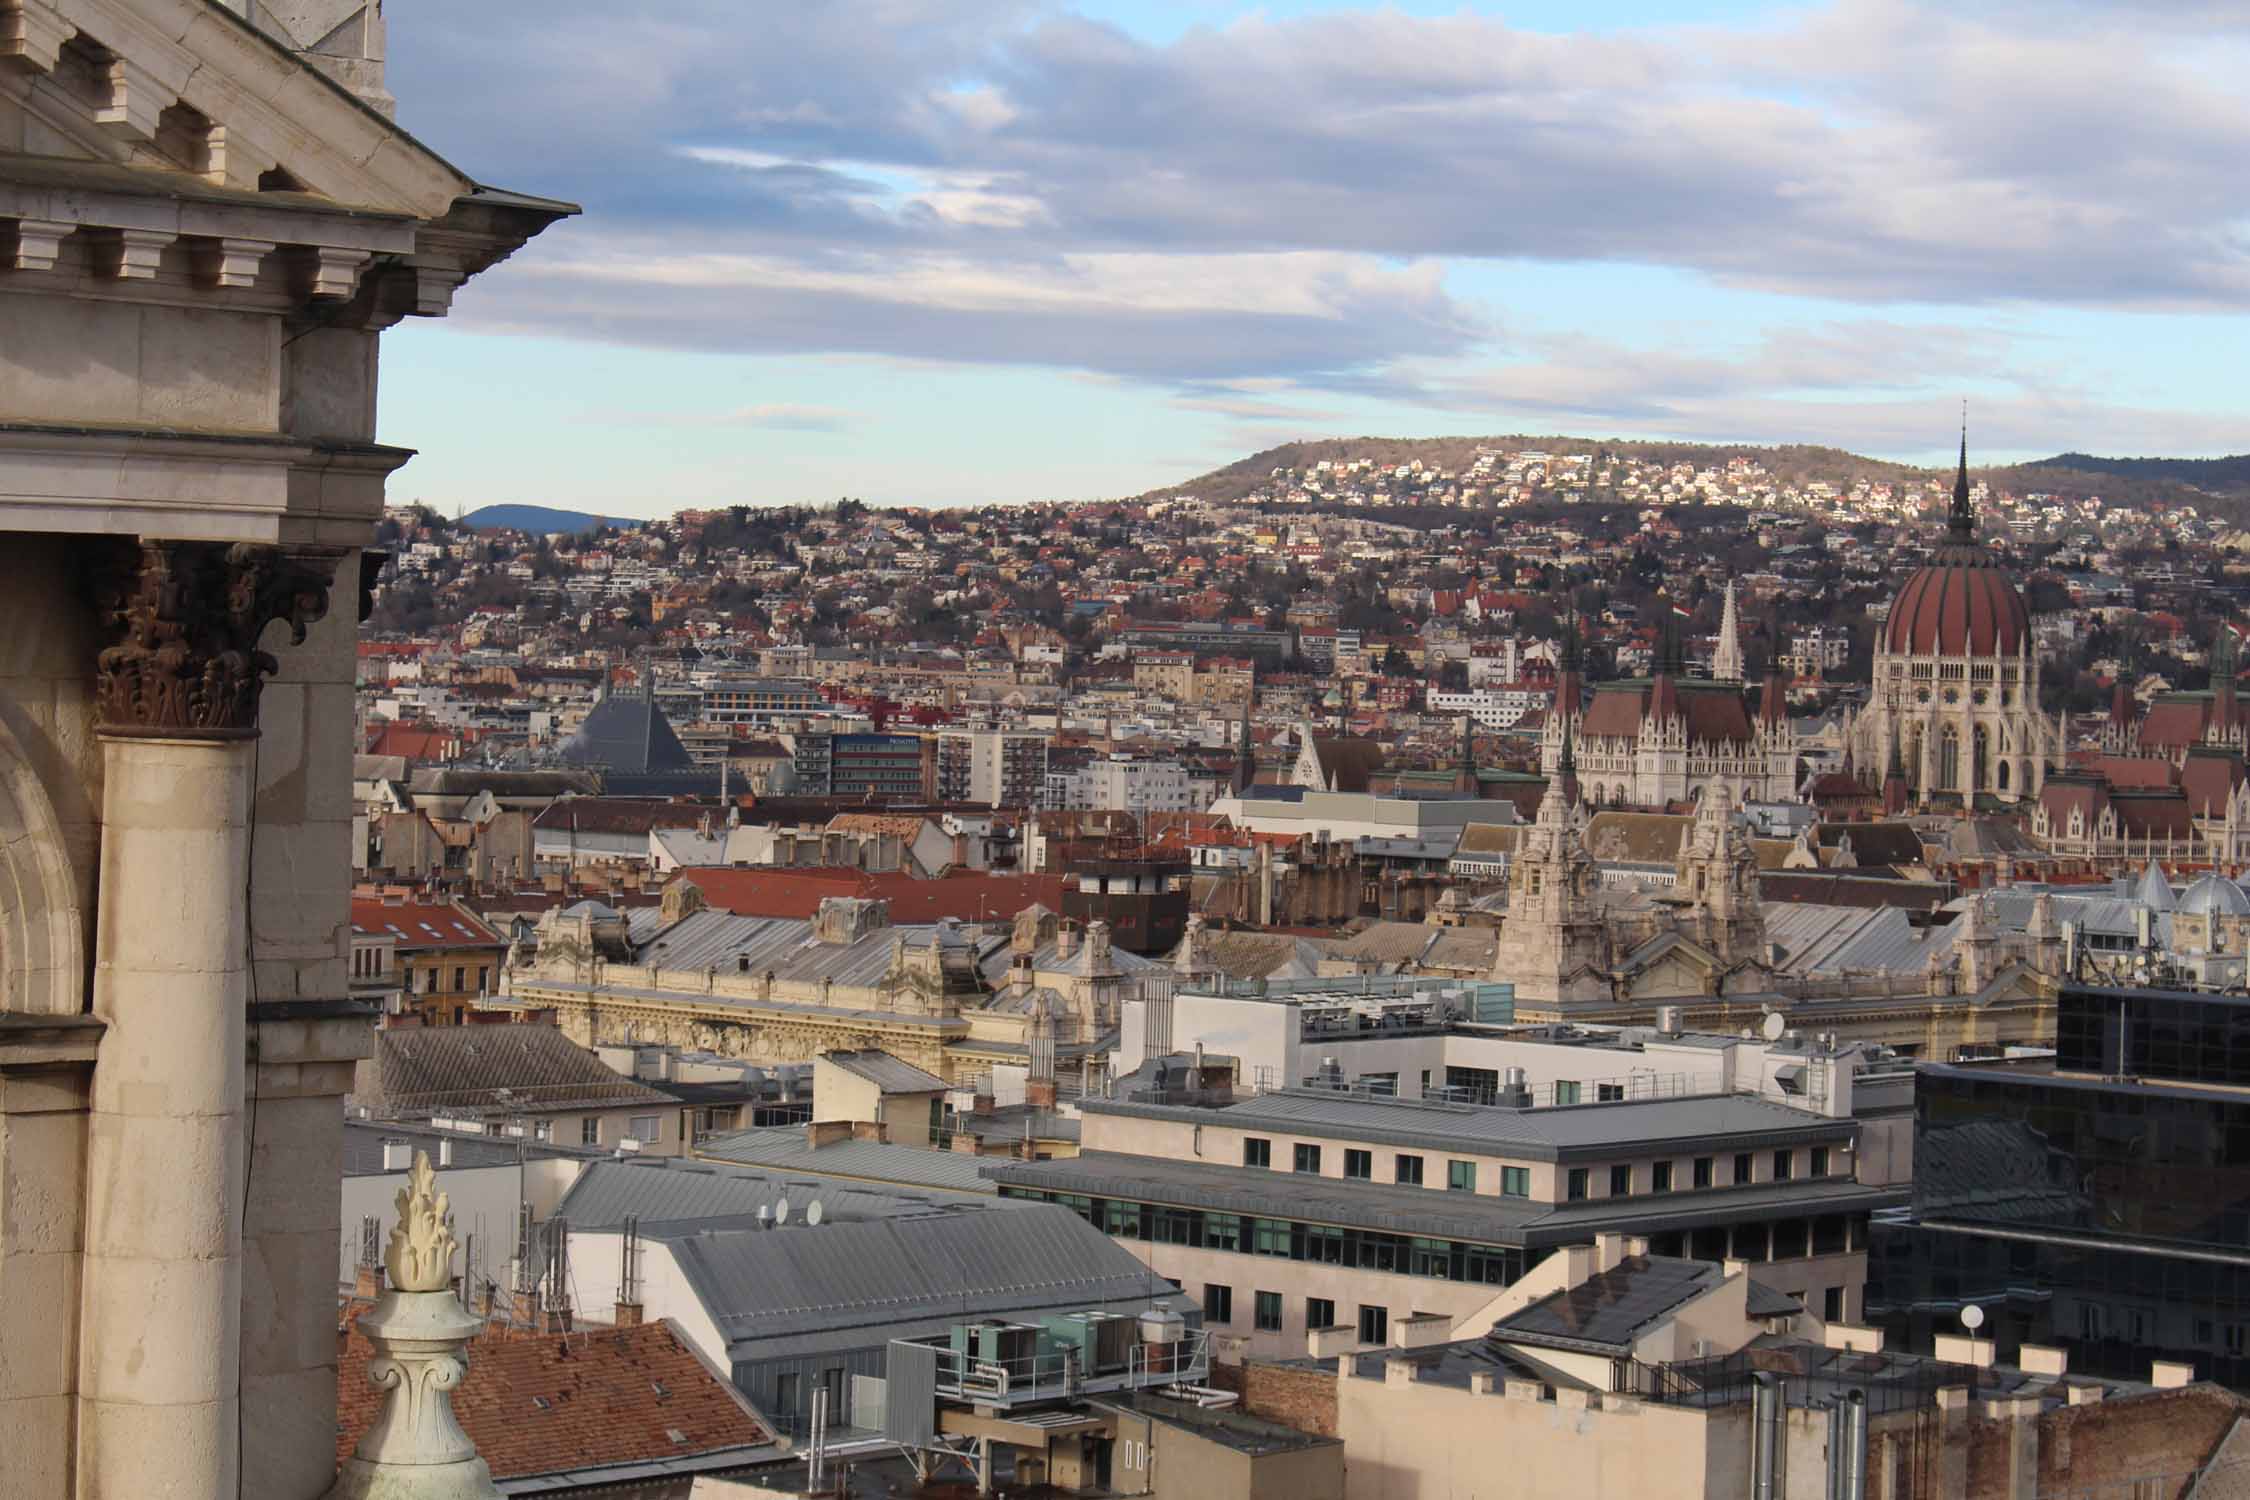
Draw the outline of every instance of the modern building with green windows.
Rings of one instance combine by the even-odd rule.
[[[1906,1201],[1904,1185],[1859,1180],[1856,1121],[1738,1094],[1537,1107],[1457,1104],[1288,1088],[1217,1103],[1164,1103],[1146,1097],[1083,1101],[1079,1158],[988,1166],[1001,1194],[1069,1206],[1202,1302],[1207,1326],[1249,1354],[1303,1354],[1315,1329],[1352,1329],[1361,1345],[1387,1342],[1392,1323],[1413,1313],[1467,1323],[1552,1252],[1613,1232],[1646,1239],[1651,1254],[1746,1262],[1754,1278],[1833,1321],[1860,1314],[1869,1215]]]

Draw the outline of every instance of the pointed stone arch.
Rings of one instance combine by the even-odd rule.
[[[54,806],[8,722],[7,705],[0,702],[0,1013],[74,1015],[85,1011],[87,995],[85,929],[73,871]]]

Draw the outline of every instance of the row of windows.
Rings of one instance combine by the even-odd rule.
[[[1643,1191],[1661,1195],[1675,1190],[1675,1161],[1661,1160],[1648,1164],[1645,1177],[1635,1164],[1616,1164],[1607,1169],[1608,1197],[1624,1197]],[[1452,1158],[1447,1161],[1446,1189],[1471,1193],[1478,1191],[1478,1163]],[[1421,1155],[1401,1153],[1394,1156],[1393,1179],[1399,1185],[1422,1186],[1425,1182],[1425,1162]],[[1372,1181],[1374,1156],[1368,1149],[1345,1148],[1341,1173],[1346,1180]],[[1298,1143],[1293,1146],[1292,1171],[1316,1176],[1323,1172],[1324,1147],[1311,1143]],[[1527,1199],[1531,1192],[1529,1167],[1503,1166],[1500,1177],[1500,1195]],[[1273,1147],[1269,1138],[1246,1137],[1243,1143],[1244,1166],[1271,1169]],[[1572,1168],[1566,1178],[1566,1201],[1582,1201],[1592,1197],[1593,1168]],[[1769,1181],[1784,1182],[1796,1178],[1796,1151],[1785,1148],[1771,1152]],[[1691,1185],[1698,1190],[1717,1186],[1716,1157],[1704,1156],[1691,1160]],[[1807,1153],[1808,1176],[1818,1179],[1831,1175],[1833,1154],[1828,1146],[1814,1146]],[[1755,1152],[1733,1155],[1731,1184],[1755,1182]]]
[[[1253,1301],[1253,1327],[1260,1332],[1281,1332],[1284,1326],[1284,1297],[1279,1291],[1256,1290]],[[1204,1287],[1203,1308],[1206,1326],[1233,1324],[1233,1287],[1214,1283]],[[1388,1340],[1388,1308],[1382,1305],[1361,1304],[1357,1313],[1357,1338],[1362,1344],[1378,1344]],[[1307,1329],[1335,1328],[1337,1312],[1333,1299],[1309,1297],[1305,1300]]]
[[[1470,1243],[1287,1220],[1230,1214],[1002,1185],[1001,1196],[1061,1203],[1114,1237],[1498,1286],[1510,1285],[1545,1256],[1545,1251]]]
[[[1638,1169],[1630,1164],[1618,1164],[1608,1168],[1608,1197],[1629,1197],[1641,1189]],[[1664,1160],[1650,1164],[1646,1192],[1663,1195],[1674,1190],[1675,1162]],[[1582,1202],[1591,1196],[1592,1168],[1573,1168],[1566,1175],[1566,1200]],[[1793,1181],[1795,1173],[1795,1151],[1777,1148],[1771,1155],[1771,1182]],[[1699,1190],[1715,1186],[1716,1157],[1695,1157],[1691,1164],[1691,1186]],[[1826,1178],[1831,1172],[1831,1148],[1818,1146],[1808,1149],[1809,1177]],[[1736,1153],[1732,1158],[1733,1182],[1739,1184],[1755,1181],[1755,1153]]]

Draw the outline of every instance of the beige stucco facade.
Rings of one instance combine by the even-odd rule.
[[[317,1496],[334,1476],[334,1293],[342,1110],[370,1018],[348,998],[352,700],[361,561],[391,472],[411,455],[375,441],[377,341],[403,315],[442,315],[460,284],[569,209],[491,196],[387,122],[375,94],[354,99],[295,50],[206,0],[9,0],[0,6],[0,1456],[0,1498]]]

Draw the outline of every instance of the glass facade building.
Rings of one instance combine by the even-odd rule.
[[[1961,1332],[1960,1309],[1981,1306],[2003,1363],[2025,1342],[2064,1346],[2076,1371],[2147,1380],[2152,1360],[2190,1361],[2200,1377],[2250,1391],[2250,1001],[2212,994],[2072,988],[2059,998],[2057,1070],[2050,1073],[1995,1067],[1928,1065],[1917,1071],[1913,1206],[1873,1227],[1867,1314],[1901,1347],[1926,1352],[1936,1334]]]

